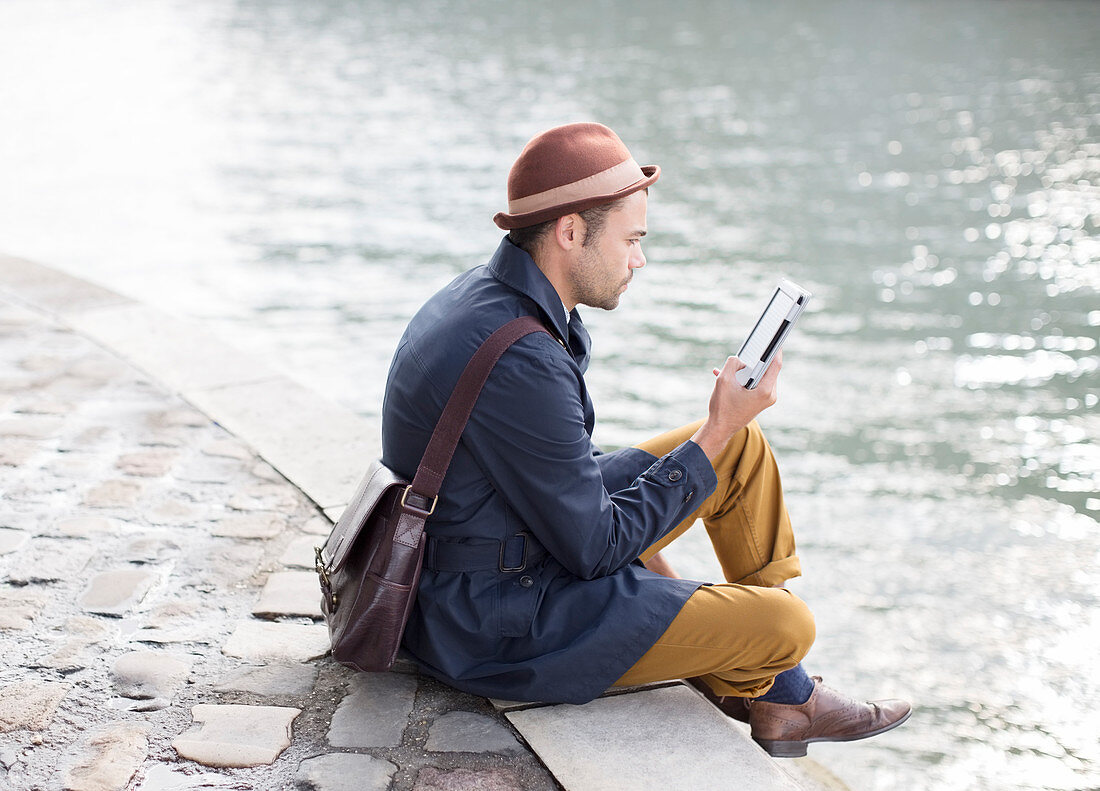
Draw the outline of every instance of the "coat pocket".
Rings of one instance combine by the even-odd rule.
[[[497,585],[498,597],[499,629],[501,637],[523,637],[530,633],[541,592],[541,586],[538,576],[530,573],[533,569],[513,575],[509,575]]]

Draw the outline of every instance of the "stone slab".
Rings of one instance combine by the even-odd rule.
[[[22,730],[40,731],[48,727],[60,702],[68,693],[70,685],[66,684],[31,680],[7,684],[0,688],[0,733]]]
[[[255,358],[228,345],[211,332],[200,322],[175,316],[149,306],[135,303],[82,312],[67,319],[77,330],[107,346],[153,378],[178,392],[270,379],[276,373]]]
[[[42,611],[49,599],[47,595],[38,591],[5,586],[0,588],[0,630],[9,629],[25,629],[31,626],[36,616]]]
[[[236,490],[231,494],[226,503],[229,508],[245,512],[256,511],[285,512],[292,511],[303,501],[298,493],[289,483],[269,483],[257,484]]]
[[[379,435],[376,427],[351,411],[327,400],[297,382],[284,378],[277,381],[238,385],[209,390],[188,390],[183,392],[184,397],[250,446],[317,504],[324,508],[348,502],[366,467],[366,461],[379,455]]]
[[[317,516],[310,519],[300,526],[303,533],[314,535],[318,535],[327,537],[331,532],[336,521],[326,516],[331,509],[325,510],[325,516]],[[345,506],[340,504],[336,509],[343,512]]]
[[[160,526],[181,527],[190,527],[208,519],[209,509],[207,505],[198,505],[179,500],[162,500],[142,510],[141,514],[147,523]]]
[[[131,300],[117,293],[48,267],[10,256],[0,256],[0,280],[4,289],[52,313],[66,315],[71,315],[83,310],[129,304],[133,304]]]
[[[143,724],[119,724],[100,731],[90,739],[85,752],[73,767],[66,771],[64,781],[66,791],[119,791],[125,788],[147,755],[147,727]]]
[[[320,607],[320,590],[317,573],[302,571],[272,572],[266,583],[259,600],[252,611],[255,616],[266,618],[274,618],[282,616],[300,616],[309,617],[319,620],[323,617]]]
[[[56,582],[62,580],[79,579],[82,571],[91,558],[92,550],[84,542],[68,539],[40,538],[33,538],[29,545],[13,558],[13,562],[7,573],[8,582],[15,585],[24,585]]]
[[[222,648],[222,652],[226,655],[257,662],[281,661],[286,662],[304,662],[324,656],[329,651],[329,640],[327,628],[323,625],[309,625],[276,623],[242,620],[237,625],[233,633]]]
[[[171,625],[147,626],[138,629],[126,636],[127,641],[135,643],[146,643],[162,645],[173,644],[213,644],[217,623],[200,622],[198,623],[178,623]]]
[[[94,576],[78,600],[79,605],[87,612],[109,615],[121,615],[127,613],[142,600],[155,581],[156,575],[144,569],[128,569],[124,568],[99,573]]]
[[[318,672],[316,667],[300,664],[272,664],[261,666],[247,666],[236,670],[226,675],[214,685],[213,690],[220,692],[242,692],[255,694],[264,698],[281,697],[299,697],[308,695],[313,689]]]
[[[319,537],[315,535],[305,535],[296,538],[290,542],[278,561],[283,565],[294,568],[314,568],[315,562],[315,547],[320,546],[324,541],[323,537]]]
[[[582,706],[559,705],[513,711],[505,714],[566,791],[634,791],[639,788],[658,788],[664,791],[727,791],[736,777],[736,787],[756,791],[797,791],[801,787],[788,775],[732,721],[695,692],[682,685],[602,698]]]
[[[119,457],[115,464],[115,468],[128,475],[140,477],[162,477],[168,473],[179,453],[173,450],[151,450],[124,454]]]
[[[54,417],[33,415],[0,420],[0,437],[14,437],[28,439],[45,439],[55,437],[60,433],[64,421]]]
[[[183,734],[171,743],[180,756],[213,767],[250,767],[271,764],[291,743],[291,723],[301,713],[300,709],[287,707],[200,704],[192,707],[193,720],[201,727]]]
[[[139,700],[161,698],[171,699],[174,693],[186,680],[190,674],[191,664],[189,659],[159,651],[137,651],[121,656],[115,660],[112,670],[114,685],[119,694],[125,697]]]
[[[237,779],[211,772],[195,772],[193,768],[176,769],[170,764],[156,763],[143,770],[143,775],[133,791],[241,791],[242,786]]]
[[[425,749],[430,752],[460,752],[508,754],[522,752],[523,748],[510,730],[496,720],[485,715],[467,711],[451,711],[437,718],[430,727]]]
[[[387,791],[398,767],[389,761],[367,755],[340,753],[333,753],[306,760],[300,764],[296,777],[297,781],[316,791]]]
[[[135,481],[123,480],[109,480],[100,483],[89,489],[84,498],[83,505],[96,508],[128,508],[135,504],[143,488],[141,484]]]
[[[0,466],[19,467],[28,464],[30,460],[40,449],[40,443],[31,440],[4,438],[0,442]]]
[[[96,516],[75,516],[58,520],[54,525],[55,530],[62,536],[81,538],[91,538],[95,536],[107,534],[116,535],[122,532],[124,524],[120,520]]]
[[[266,462],[261,460],[252,465],[250,471],[253,476],[270,482],[283,483],[287,482],[285,478],[272,466]]]
[[[69,674],[85,668],[94,663],[94,659],[89,656],[91,647],[95,644],[92,640],[78,639],[66,639],[52,651],[36,661],[36,665],[42,668],[55,670],[65,674]],[[95,654],[102,655],[102,646]]]
[[[221,458],[234,459],[240,461],[251,461],[254,457],[252,451],[245,445],[234,439],[217,439],[207,443],[200,449],[204,455]]]
[[[431,767],[425,767],[418,772],[413,791],[524,791],[525,786],[515,773],[507,769],[499,768],[479,770],[461,768],[448,770]]]
[[[276,514],[259,512],[261,513],[236,514],[219,520],[210,528],[210,534],[214,536],[236,538],[267,539],[275,537],[285,529],[287,523],[285,518]]]
[[[349,685],[349,694],[341,701],[331,719],[328,740],[332,746],[350,748],[395,747],[399,745],[413,707],[417,686],[417,678],[408,675],[393,673],[359,673],[353,677]]]
[[[148,425],[157,429],[167,429],[177,435],[176,429],[191,429],[205,427],[210,423],[210,418],[201,412],[189,406],[172,406],[172,407],[149,413],[146,418]]]
[[[20,549],[29,541],[30,535],[25,531],[16,529],[0,528],[0,555],[11,553]]]

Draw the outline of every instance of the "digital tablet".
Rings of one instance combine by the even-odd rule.
[[[790,330],[812,296],[810,292],[787,280],[781,280],[766,307],[736,356],[747,366],[735,374],[737,381],[747,389],[754,389],[764,375],[776,353],[781,347]]]

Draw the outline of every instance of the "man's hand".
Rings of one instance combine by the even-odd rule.
[[[720,453],[735,433],[745,427],[762,411],[777,401],[777,381],[782,365],[782,350],[775,357],[755,389],[749,390],[738,383],[735,377],[735,373],[746,366],[735,356],[728,357],[722,368],[712,370],[717,378],[709,403],[708,417],[692,438],[701,448],[711,461]]]

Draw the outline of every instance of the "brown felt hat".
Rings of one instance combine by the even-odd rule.
[[[507,230],[531,226],[614,201],[648,187],[659,179],[660,169],[657,165],[639,166],[616,134],[605,126],[595,123],[574,123],[546,130],[529,141],[511,168],[508,180],[508,211],[496,213],[493,220],[501,228]]]

